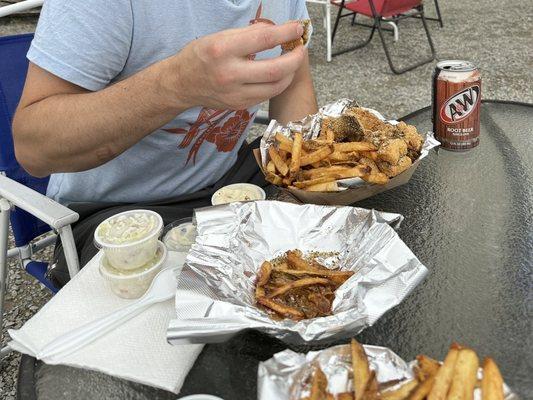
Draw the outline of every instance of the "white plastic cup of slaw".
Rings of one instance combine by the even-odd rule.
[[[132,270],[137,269],[146,264],[154,258],[158,245],[158,238],[161,233],[163,226],[163,221],[161,216],[157,213],[153,211],[140,209],[122,212],[108,218],[99,224],[94,234],[94,242],[97,248],[102,249],[110,265],[114,268],[121,270]],[[106,237],[105,230],[117,223],[122,223],[127,226],[129,220],[133,223],[137,223],[143,218],[151,221],[151,225],[143,231],[142,229],[137,229],[138,235],[132,239],[112,238]],[[135,234],[136,228],[132,228],[130,231]]]
[[[167,258],[168,252],[166,246],[160,241],[156,242],[159,250],[156,253],[155,258],[143,266],[136,270],[121,271],[110,266],[105,254],[100,258],[100,273],[108,283],[113,293],[122,298],[131,299],[136,299],[144,295],[150,286],[154,278],[161,270]]]

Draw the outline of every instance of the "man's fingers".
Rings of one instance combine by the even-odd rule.
[[[245,56],[273,48],[283,43],[294,40],[302,36],[303,32],[303,27],[297,22],[291,22],[277,26],[272,26],[264,24],[255,24],[260,28],[244,30],[240,34],[224,37],[222,45],[227,52],[234,55]]]
[[[275,58],[255,61],[247,61],[243,62],[244,68],[243,67],[242,77],[244,83],[262,83],[277,82],[290,75],[293,75],[300,67],[304,59],[304,53],[303,49],[298,48],[293,51]]]
[[[262,102],[270,99],[276,96],[284,91],[291,83],[295,75],[293,74],[287,76],[281,80],[276,82],[266,83],[259,83],[247,84],[243,85],[241,94],[247,101],[251,105],[258,104]]]

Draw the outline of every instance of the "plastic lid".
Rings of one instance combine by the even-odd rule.
[[[167,259],[168,251],[163,242],[158,241],[158,248],[155,257],[146,264],[136,269],[126,271],[117,269],[109,265],[109,264],[104,253],[100,259],[100,272],[105,276],[111,277],[114,279],[128,279],[140,277],[160,267]]]

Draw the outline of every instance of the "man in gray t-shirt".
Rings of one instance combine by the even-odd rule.
[[[270,117],[284,122],[300,118],[317,110],[309,68],[307,50],[301,46],[282,56],[279,44],[298,38],[302,33],[301,25],[287,21],[308,18],[304,0],[213,0],[208,1],[174,0],[141,1],[125,0],[46,0],[34,39],[28,54],[30,62],[25,88],[13,123],[14,138],[17,157],[22,166],[33,175],[44,176],[52,174],[47,195],[62,203],[83,202],[141,202],[162,200],[197,191],[218,181],[233,165],[260,103],[270,99]]]

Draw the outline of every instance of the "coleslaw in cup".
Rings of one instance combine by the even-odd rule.
[[[158,246],[158,238],[161,233],[163,226],[163,221],[160,215],[155,212],[148,210],[132,210],[117,214],[103,221],[96,229],[94,235],[94,242],[97,247],[103,250],[108,263],[114,268],[121,270],[134,270],[141,267],[150,261],[155,257]]]
[[[168,252],[165,245],[161,241],[157,241],[157,245],[155,257],[147,263],[139,268],[134,270],[120,270],[112,267],[104,253],[100,259],[100,273],[109,284],[112,291],[118,296],[122,298],[131,299],[139,298],[146,293],[154,278],[161,270],[163,265],[166,260]]]

